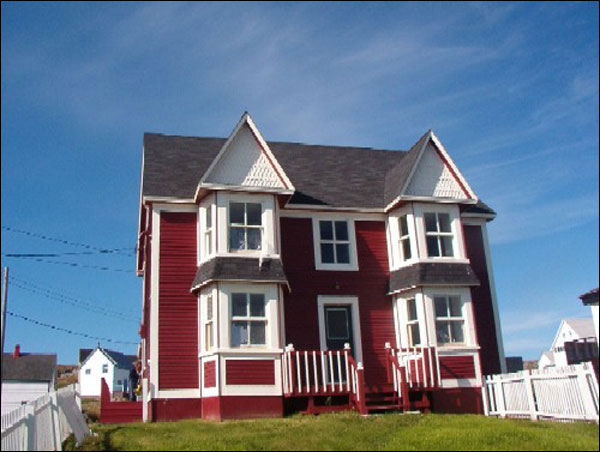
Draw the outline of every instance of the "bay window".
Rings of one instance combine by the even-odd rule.
[[[424,216],[426,241],[428,257],[454,257],[453,245],[454,235],[452,231],[450,214],[446,213],[425,213]]]
[[[460,296],[434,296],[434,302],[436,335],[438,345],[465,344],[465,318],[463,312],[463,304]]]
[[[262,242],[262,205],[259,203],[229,202],[229,251],[233,252],[249,250],[260,250]]]
[[[400,260],[403,262],[409,260],[412,256],[410,239],[410,235],[408,227],[408,218],[406,214],[400,216],[398,220],[399,224],[399,250]]]
[[[231,293],[231,347],[262,346],[266,346],[266,332],[267,322],[265,296],[264,294],[247,293]]]
[[[415,298],[411,298],[406,300],[407,320],[406,324],[407,326],[407,331],[408,345],[411,347],[421,345],[420,330],[417,309],[416,300]]]

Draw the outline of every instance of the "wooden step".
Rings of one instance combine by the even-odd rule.
[[[401,411],[402,409],[401,405],[394,404],[392,405],[373,405],[367,406],[367,410],[370,412],[381,411]]]

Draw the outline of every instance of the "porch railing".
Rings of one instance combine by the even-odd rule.
[[[394,383],[394,389],[400,393],[398,389],[400,384],[405,383],[408,389],[416,389],[421,390],[426,389],[430,390],[438,388],[441,380],[437,348],[433,346],[427,347],[416,347],[395,349],[387,342],[385,346],[387,352],[388,372],[388,379]]]
[[[348,343],[343,350],[295,350],[294,346],[291,344],[286,347],[282,358],[283,388],[285,397],[343,396],[347,395],[361,413],[364,411],[365,404],[364,383],[364,370],[362,364],[355,361]]]

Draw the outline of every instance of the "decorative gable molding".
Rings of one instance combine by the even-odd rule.
[[[431,197],[436,198],[450,198],[459,200],[463,200],[470,197],[461,186],[446,164],[442,160],[434,148],[433,144],[429,142],[424,151],[406,190],[405,194],[408,196]]]
[[[247,112],[242,117],[216,157],[201,179],[196,194],[197,199],[200,189],[242,189],[246,188],[252,191],[261,190],[290,193],[294,191],[293,186]]]

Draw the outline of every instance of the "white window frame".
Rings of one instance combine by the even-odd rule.
[[[102,374],[107,374],[108,372],[108,364],[102,364],[101,371]]]
[[[396,343],[398,348],[408,348],[412,347],[409,335],[409,324],[414,323],[418,323],[419,327],[420,342],[420,346],[429,346],[431,343],[429,336],[430,325],[428,323],[428,312],[425,303],[427,302],[420,290],[412,290],[396,296],[393,303],[394,311],[394,316],[396,335]],[[408,300],[414,299],[417,316],[417,321],[410,321],[408,317]]]
[[[345,295],[340,296],[318,295],[317,300],[320,344],[321,350],[327,350],[327,343],[325,319],[325,306],[351,306],[352,323],[354,344],[356,350],[352,350],[352,354],[356,362],[362,362],[363,358],[359,308],[358,297]]]
[[[236,254],[260,253],[263,248],[263,237],[264,233],[263,216],[263,204],[259,201],[251,201],[230,199],[228,203],[228,221],[227,225],[228,233],[228,237],[227,248],[229,253]],[[232,228],[243,229],[245,232],[245,239],[244,244],[245,248],[241,249],[231,249],[231,232]],[[249,225],[248,222],[247,208],[248,204],[260,205],[260,213],[261,225]],[[231,204],[244,204],[244,223],[232,223],[231,218]],[[247,231],[250,229],[257,229],[260,233],[260,245],[258,249],[248,249],[248,240]]]
[[[354,220],[350,218],[342,216],[329,215],[327,216],[315,216],[312,218],[313,232],[313,239],[315,262],[315,266],[316,270],[345,271],[358,271],[358,264],[356,242],[356,237]],[[320,221],[343,221],[347,222],[348,232],[349,263],[323,263],[321,253]],[[325,240],[326,243],[333,243],[335,248],[335,243],[346,243],[345,241]]]
[[[393,270],[411,265],[420,259],[419,252],[419,244],[417,236],[417,226],[415,222],[415,216],[410,205],[399,208],[390,214],[387,221],[388,237],[388,252],[390,265],[390,269]],[[409,259],[404,259],[402,244],[402,240],[409,240],[411,256]],[[408,231],[408,235],[401,235],[400,218],[406,216]]]
[[[231,313],[229,323],[230,327],[230,348],[234,349],[243,348],[265,348],[269,341],[268,335],[269,325],[267,306],[268,301],[266,294],[253,292],[242,292],[232,291],[230,295],[230,311]],[[248,343],[235,346],[232,344],[231,333],[234,322],[243,322],[247,323]],[[246,296],[247,316],[234,316],[233,311],[233,295],[237,295],[242,294]],[[264,343],[258,344],[251,344],[251,322],[259,322],[264,324]],[[251,295],[259,295],[263,297],[264,307],[264,316],[251,316]]]
[[[442,295],[438,294],[433,297],[433,308],[435,316],[434,318],[435,326],[434,330],[436,334],[436,342],[441,346],[464,346],[467,342],[467,333],[466,328],[467,328],[464,303],[460,295]],[[438,324],[443,322],[446,326],[450,340],[451,341],[440,343],[437,336]],[[451,324],[461,323],[462,329],[462,341],[459,342],[451,340],[453,335]],[[447,316],[438,316],[436,310],[436,299],[442,299],[445,301]],[[452,315],[451,310],[452,301],[458,299],[460,314],[460,316]]]
[[[399,263],[403,264],[409,261],[413,258],[414,254],[412,247],[411,231],[410,224],[410,216],[406,213],[402,213],[397,217],[398,225],[398,249]],[[407,230],[406,234],[402,236],[402,218],[405,218]],[[410,255],[409,257],[406,257],[404,253],[404,242],[408,242],[408,247]]]
[[[213,232],[213,218],[212,205],[208,205],[204,211],[204,223],[203,242],[205,253],[207,257],[213,254],[212,240]]]
[[[413,207],[415,218],[415,224],[417,233],[418,253],[418,262],[433,262],[470,263],[466,257],[464,240],[461,223],[459,207],[455,204],[416,203],[415,203],[414,202]],[[425,224],[425,213],[449,213],[452,237],[453,256],[429,257],[427,246]]]
[[[449,213],[443,212],[435,212],[437,211],[430,212],[426,211],[424,214],[424,226],[425,224],[424,232],[425,236],[427,257],[432,259],[445,258],[454,258],[456,253],[454,246],[455,240],[452,225],[452,219]],[[429,254],[429,248],[428,239],[431,238],[435,238],[437,243],[437,247],[439,255],[433,256]],[[451,255],[443,255],[443,238],[450,238],[451,249],[452,253]],[[436,231],[428,231],[426,224],[427,224],[426,217],[432,215],[435,217]],[[440,226],[441,226],[440,216],[447,216],[450,229],[450,231],[442,231]]]
[[[405,312],[406,318],[405,327],[408,347],[422,346],[423,344],[421,331],[423,327],[419,314],[419,307],[417,302],[417,298],[414,296],[405,299]],[[419,333],[418,342],[419,343],[415,343],[412,334],[412,330],[410,326],[417,325]],[[409,304],[412,300],[414,306],[416,317],[415,319],[411,319],[409,315]]]
[[[203,309],[204,313],[203,320],[203,352],[211,352],[215,347],[215,323],[216,303],[211,289],[204,297]],[[211,306],[211,311],[208,310]]]

